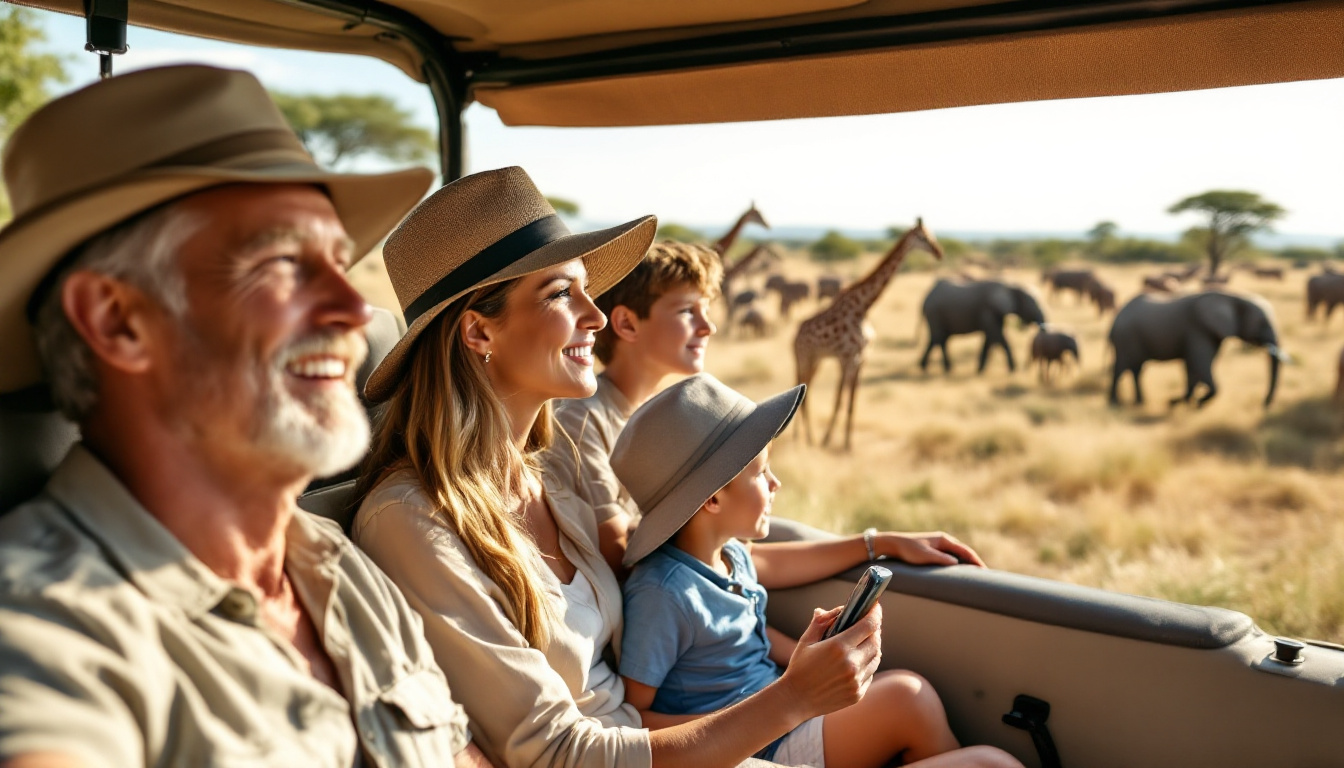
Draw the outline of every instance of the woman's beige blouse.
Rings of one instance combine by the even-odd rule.
[[[426,636],[454,694],[469,716],[475,742],[495,764],[512,768],[578,766],[651,766],[649,732],[641,728],[638,712],[626,702],[620,678],[613,674],[589,681],[594,638],[577,638],[568,626],[557,627],[545,654],[531,647],[518,631],[501,590],[481,571],[459,538],[434,518],[432,506],[410,471],[391,474],[366,497],[354,521],[352,537],[404,592],[409,603],[423,617]],[[558,524],[562,551],[591,583],[606,631],[597,640],[600,648],[620,629],[621,595],[617,582],[597,551],[594,516],[585,503],[547,479],[546,496]],[[542,564],[546,593],[563,609],[565,599],[559,580]]]

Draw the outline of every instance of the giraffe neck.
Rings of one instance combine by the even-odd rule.
[[[748,214],[744,213],[739,218],[729,232],[715,244],[714,248],[721,256],[726,254],[729,249],[734,244],[740,233],[747,223],[746,219]]]
[[[869,275],[845,291],[842,296],[836,299],[835,304],[839,304],[843,301],[846,306],[860,311],[865,314],[880,295],[899,268],[911,247],[911,233],[907,232],[882,259]]]
[[[724,270],[723,279],[725,283],[734,278],[745,270],[765,249],[765,245],[758,245],[755,249]]]

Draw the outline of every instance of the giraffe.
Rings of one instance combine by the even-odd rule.
[[[863,279],[845,289],[824,309],[800,323],[794,343],[794,349],[798,383],[810,384],[821,360],[827,357],[837,357],[841,366],[841,376],[837,389],[834,409],[822,442],[823,447],[828,444],[839,414],[843,397],[848,390],[844,450],[850,449],[855,395],[866,347],[874,335],[874,330],[866,320],[866,315],[900,266],[908,252],[915,248],[922,248],[941,260],[943,252],[935,237],[924,226],[921,219],[917,219],[915,226],[903,235],[870,273]],[[812,439],[805,397],[799,412],[806,441],[811,445]]]
[[[735,242],[745,226],[750,223],[755,223],[767,229],[771,228],[756,208],[753,200],[749,209],[740,216],[728,233],[727,233],[711,247],[723,258]]]
[[[753,250],[731,265],[724,268],[720,284],[720,294],[727,303],[727,320],[731,322],[734,311],[739,304],[735,301],[735,297],[730,288],[731,282],[764,256],[777,263],[780,261],[780,257],[767,245],[761,244],[756,246]]]

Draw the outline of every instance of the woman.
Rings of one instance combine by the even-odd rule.
[[[362,498],[351,535],[398,584],[425,621],[425,631],[455,694],[471,716],[473,733],[482,750],[499,765],[734,765],[804,721],[855,702],[879,661],[879,614],[829,641],[817,642],[835,612],[817,613],[781,681],[732,708],[651,734],[624,700],[623,687],[601,654],[620,627],[620,590],[597,550],[592,512],[571,495],[543,487],[533,456],[551,440],[550,399],[591,395],[595,388],[591,352],[594,333],[606,323],[589,296],[610,287],[644,255],[657,224],[653,216],[600,232],[569,236],[521,168],[472,175],[442,188],[418,207],[388,240],[383,254],[408,320],[408,332],[368,379],[366,396],[386,403],[356,497]]]

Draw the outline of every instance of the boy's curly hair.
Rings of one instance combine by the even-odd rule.
[[[668,291],[682,287],[698,289],[705,297],[712,299],[718,295],[723,271],[720,256],[708,246],[670,241],[663,241],[652,246],[638,265],[615,286],[595,299],[596,304],[608,317],[616,306],[626,306],[641,318],[647,318],[653,303]],[[593,352],[604,364],[610,362],[617,337],[609,324],[597,333]]]

